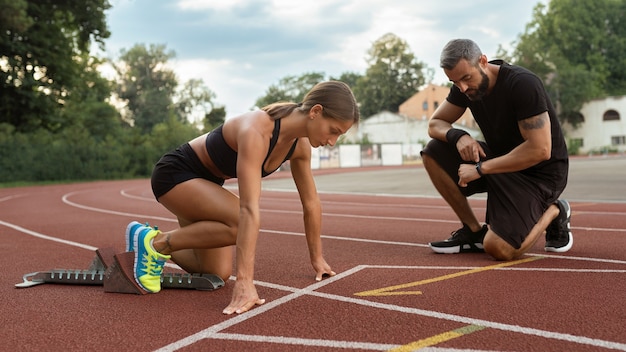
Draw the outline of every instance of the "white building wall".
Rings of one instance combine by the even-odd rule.
[[[594,100],[584,104],[580,111],[584,118],[584,122],[575,130],[570,124],[563,124],[563,128],[568,142],[572,139],[582,139],[583,145],[578,152],[585,154],[594,151],[600,151],[605,148],[616,149],[621,152],[626,151],[626,145],[612,145],[612,137],[622,136],[626,136],[626,97],[611,97],[599,100]],[[616,120],[604,121],[603,116],[609,110],[614,110],[619,113],[620,119]]]
[[[422,141],[426,141],[430,139],[427,134],[428,124],[428,120],[418,120],[401,115],[388,112],[382,112],[361,122],[351,138],[354,141],[360,141],[366,136],[371,143],[389,143],[412,144]]]

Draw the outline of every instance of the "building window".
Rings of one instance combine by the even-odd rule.
[[[611,145],[626,145],[626,136],[624,135],[620,135],[622,136],[612,136],[611,139]]]
[[[434,109],[437,109],[439,105],[439,104],[436,100],[434,103]]]
[[[582,138],[573,138],[570,140],[570,144],[574,146],[580,147],[584,147],[584,139]]]
[[[423,110],[426,111],[428,110],[428,103],[429,102],[425,101],[423,103]]]
[[[603,116],[603,121],[609,121],[616,120],[620,120],[620,116],[618,112],[616,110],[612,110],[612,109],[606,111]]]

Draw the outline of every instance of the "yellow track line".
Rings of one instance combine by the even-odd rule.
[[[437,335],[424,339],[420,340],[395,348],[388,350],[388,352],[409,352],[417,350],[425,347],[432,346],[445,342],[452,339],[485,329],[485,327],[476,325],[467,325],[467,326]]]
[[[499,268],[511,266],[533,261],[544,258],[540,257],[530,257],[524,259],[502,263],[454,273],[420,281],[371,290],[355,293],[356,296],[382,296],[405,295],[418,295],[423,293],[420,291],[396,291],[399,290],[404,289],[430,283],[446,280],[466,275],[482,272]]]

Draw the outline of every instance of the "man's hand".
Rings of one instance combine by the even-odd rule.
[[[473,162],[475,163],[486,157],[486,155],[483,149],[479,143],[469,135],[463,135],[457,142],[456,146],[459,153],[461,157],[464,161]]]
[[[458,185],[461,187],[467,187],[468,183],[481,177],[478,173],[474,164],[460,164],[458,172],[459,178]]]

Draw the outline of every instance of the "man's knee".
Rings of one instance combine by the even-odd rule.
[[[436,165],[438,166],[438,164],[430,155],[426,154],[422,154],[422,162],[423,166],[428,170],[433,168],[432,167]]]
[[[422,150],[420,154],[422,158],[426,157],[434,160],[446,154],[450,153],[450,146],[446,143],[436,139],[431,139],[427,144]]]
[[[508,261],[514,259],[516,255],[516,249],[512,247],[509,243],[505,241],[492,231],[490,230],[485,237],[483,241],[483,247],[486,253],[492,256],[497,260]]]

